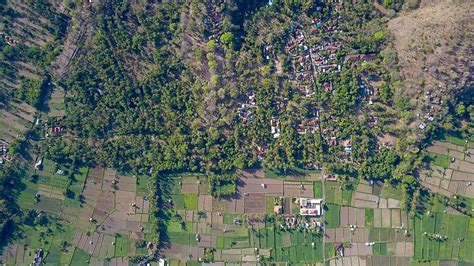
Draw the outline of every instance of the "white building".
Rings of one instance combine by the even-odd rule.
[[[323,208],[322,203],[323,205],[323,199],[304,198],[300,198],[299,200],[300,208],[300,215],[309,216],[321,216],[323,213]]]

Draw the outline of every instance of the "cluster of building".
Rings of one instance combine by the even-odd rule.
[[[281,215],[282,218],[279,225],[281,229],[294,229],[299,228],[308,230],[312,230],[323,227],[321,220],[323,213],[323,199],[305,198],[297,198],[294,203],[299,206],[299,210],[298,215],[292,214],[284,214],[284,201],[281,199],[277,200],[274,205],[274,213],[277,215]]]
[[[7,142],[2,140],[0,140],[0,165],[2,165],[6,162],[12,161],[11,160],[12,158],[9,152],[9,146]]]
[[[338,60],[337,52],[342,48],[341,44],[337,42],[329,42],[324,44],[316,45],[312,46],[311,49],[312,57],[315,68],[315,74],[324,73],[328,73],[336,71],[341,71],[342,67]]]
[[[36,249],[35,249],[33,261],[33,265],[40,265],[42,264],[43,254],[43,250],[40,248]]]
[[[275,60],[276,57],[275,54],[273,47],[273,45],[269,44],[265,44],[264,42],[261,46],[261,50],[262,56],[266,61]]]
[[[4,38],[7,44],[13,46],[17,44],[18,42],[10,36],[6,35],[5,34]]]
[[[218,6],[220,6],[225,1],[220,1],[220,3],[214,4],[210,1],[207,2],[207,7],[209,11],[207,16],[203,20],[204,25],[208,28],[209,31],[213,33],[210,37],[209,35],[209,40],[215,39],[214,40],[218,43],[219,41],[219,36],[215,35],[219,32],[223,24],[223,13],[218,10]]]
[[[64,129],[61,125],[62,123],[61,118],[56,117],[56,118],[51,119],[47,122],[44,124],[45,132],[45,134],[44,132],[46,138],[60,135],[64,133]],[[39,117],[36,121],[36,125],[39,125],[40,123]]]
[[[249,123],[249,122],[253,121],[254,117],[253,115],[256,108],[256,96],[255,91],[248,91],[246,95],[246,99],[244,103],[241,103],[237,110],[237,113],[240,118],[242,123],[245,124]]]
[[[418,113],[417,116],[421,121],[418,126],[420,130],[424,130],[428,124],[434,121],[436,116],[443,110],[443,102],[442,95],[444,95],[449,91],[440,84],[438,90],[427,90],[423,99],[425,104],[423,109],[423,113]]]
[[[306,37],[302,30],[294,25],[290,25],[290,37],[288,43],[287,41],[286,49],[288,53],[292,58],[291,60],[292,64],[292,71],[289,75],[290,80],[294,80],[298,85],[299,90],[303,95],[307,97],[312,95],[312,86],[314,82],[313,72],[313,66],[309,46],[305,43]]]
[[[378,56],[374,53],[371,53],[367,54],[357,54],[347,55],[345,58],[345,64],[351,68],[355,67],[359,62],[365,62],[375,60],[377,57]]]
[[[305,216],[319,217],[322,216],[323,212],[323,199],[304,198],[300,198],[296,200],[296,203],[300,205],[300,215]]]

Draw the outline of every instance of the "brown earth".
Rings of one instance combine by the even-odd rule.
[[[474,19],[473,2],[468,0],[455,1],[449,0],[436,0],[434,1],[422,1],[420,7],[413,11],[408,11],[389,21],[389,29],[394,37],[394,46],[398,54],[402,77],[406,88],[409,94],[422,93],[416,89],[423,88],[427,89],[437,87],[441,84],[449,89],[463,87],[470,74],[469,69],[470,61],[472,61],[472,36],[474,25],[470,22]]]

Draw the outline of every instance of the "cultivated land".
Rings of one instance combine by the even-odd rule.
[[[277,263],[323,264],[323,251],[325,262],[330,265],[417,265],[422,260],[474,262],[471,250],[474,246],[474,220],[448,208],[447,212],[437,204],[430,205],[428,212],[414,217],[401,210],[399,189],[383,182],[353,181],[353,189],[345,189],[337,181],[323,181],[319,172],[297,170],[291,175],[279,175],[272,171],[242,171],[238,173],[237,194],[226,198],[216,198],[211,195],[207,176],[200,174],[167,175],[161,194],[165,201],[163,218],[166,229],[162,237],[163,247],[159,250],[147,246],[152,237],[148,230],[150,205],[145,176],[123,175],[110,168],[92,168],[82,167],[76,170],[44,160],[42,170],[31,169],[34,179],[23,180],[24,188],[19,197],[19,205],[26,210],[34,210],[40,216],[31,218],[31,224],[23,225],[25,237],[9,246],[2,258],[8,264],[14,265],[31,263],[36,248],[44,249],[44,262],[58,262],[66,264],[129,265],[131,256],[159,253],[171,265],[198,264],[202,261],[213,261],[215,265],[255,265],[261,256]],[[435,155],[446,156],[447,163],[439,159],[430,160],[430,167],[422,172],[422,184],[434,192],[462,195],[472,201],[471,187],[465,184],[474,180],[468,152],[474,148],[474,143],[449,136],[427,148],[430,159]],[[301,217],[295,200],[300,197],[321,198],[324,193],[325,207],[323,216],[315,218]],[[274,209],[276,203],[282,206],[282,214],[275,214]],[[74,172],[74,181],[70,182],[67,176]],[[315,222],[324,224],[321,231]],[[449,162],[451,157],[456,157],[454,163]],[[442,186],[444,179],[449,184]],[[448,237],[440,241],[437,237]]]
[[[474,180],[474,147],[473,142],[466,141],[458,138],[449,138],[443,141],[435,141],[432,145],[427,148],[430,164],[430,168],[426,169],[421,172],[421,179],[423,185],[433,191],[449,197],[455,195],[459,195],[471,198],[474,198],[474,188],[471,184]]]
[[[32,215],[30,223],[23,225],[24,235],[23,239],[8,247],[3,255],[3,261],[10,265],[17,265],[30,264],[33,260],[34,250],[40,248],[44,251],[44,263],[48,264],[99,265],[106,263],[110,265],[129,265],[129,256],[144,255],[149,252],[145,240],[151,239],[148,229],[149,218],[148,214],[150,203],[147,199],[146,177],[141,176],[137,177],[122,175],[111,169],[81,167],[75,173],[73,182],[69,183],[67,175],[71,174],[71,170],[64,166],[59,166],[50,161],[46,160],[41,171],[36,170],[34,180],[23,180],[25,186],[19,197],[19,205],[26,211],[34,211],[37,215]]]

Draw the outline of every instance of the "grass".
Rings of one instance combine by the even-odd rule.
[[[334,245],[330,243],[329,243],[324,246],[325,251],[325,255],[326,259],[334,257],[335,254]]]
[[[444,204],[444,203],[441,202],[437,197],[433,197],[431,201],[429,206],[429,210],[432,212],[443,212],[446,208]]]
[[[313,182],[313,196],[316,198],[322,198],[323,196],[322,185],[322,181],[317,181]]]
[[[266,196],[266,213],[268,214],[272,214],[274,211],[275,201],[275,197],[271,196]]]
[[[326,182],[326,190],[325,188],[326,196],[326,202],[335,204],[342,205],[343,203],[343,192],[340,187],[340,184],[337,182]]]
[[[194,233],[182,232],[168,232],[168,236],[171,243],[184,245],[188,245],[195,246],[196,244],[196,240],[195,235]]]
[[[340,226],[340,207],[339,205],[331,204],[326,204],[326,206],[328,209],[325,213],[325,219],[328,228],[336,228]]]
[[[445,168],[449,168],[450,160],[449,162],[449,157],[446,155],[441,155],[430,153],[429,153],[425,159],[427,162],[437,166]]]
[[[34,197],[38,190],[38,184],[32,182],[26,179],[22,180],[24,185],[25,185],[25,189],[21,191],[18,197],[17,202],[19,206],[25,209],[30,209],[34,208]]]
[[[58,214],[62,209],[63,201],[60,200],[55,198],[44,197],[40,197],[40,200],[37,204],[36,202],[35,208],[48,212],[50,212]]]
[[[87,166],[81,166],[77,171],[74,176],[77,182],[82,183],[84,183],[87,177],[89,169]]]
[[[224,249],[237,248],[248,248],[250,247],[250,243],[248,235],[246,236],[233,236],[227,237],[229,236],[224,237]]]
[[[76,248],[73,255],[71,263],[71,265],[84,265],[88,264],[89,261],[91,256],[85,251],[79,248]]]
[[[392,198],[394,199],[401,200],[401,194],[399,189],[395,187],[388,183],[385,183],[383,187],[381,192],[380,197],[385,198]]]
[[[373,227],[374,223],[374,209],[366,208],[365,211],[365,226],[369,227]]]
[[[144,175],[137,175],[137,194],[139,195],[143,195],[148,194],[149,191],[148,186],[148,176]]]
[[[449,143],[457,145],[462,146],[464,147],[466,143],[465,144],[465,140],[459,137],[450,134],[446,134],[442,136],[441,140],[445,141]]]
[[[191,222],[185,222],[185,227],[183,228],[181,224],[182,224],[182,222],[174,221],[170,221],[167,228],[168,232],[187,232],[191,231],[193,227],[193,223]]]
[[[184,198],[182,194],[172,194],[171,197],[173,202],[174,208],[175,209],[185,209],[185,203]]]
[[[224,249],[224,237],[222,236],[217,236],[216,243],[216,248],[220,249]]]
[[[187,193],[182,195],[184,195],[184,205],[185,209],[189,210],[193,210],[197,211],[198,209],[198,198],[197,194],[189,194]]]
[[[241,218],[239,219],[243,220],[242,215],[238,214],[223,213],[223,223],[226,224],[233,225],[236,218]]]
[[[132,243],[131,239],[124,237],[116,237],[115,251],[115,255],[116,257],[120,257],[127,256],[129,253],[130,248]]]
[[[431,215],[425,215],[414,218],[414,237],[415,253],[414,258],[418,260],[454,260],[474,262],[474,256],[472,253],[472,248],[474,248],[474,234],[470,229],[470,219],[464,216],[447,214],[445,213],[436,213]],[[437,241],[429,239],[429,234],[438,234],[449,237],[446,241]],[[424,235],[424,231],[428,233],[428,235]]]
[[[376,255],[387,255],[387,243],[378,243],[373,246],[373,254]]]
[[[342,204],[346,206],[347,206],[351,205],[352,195],[352,190],[343,190],[342,193]]]

